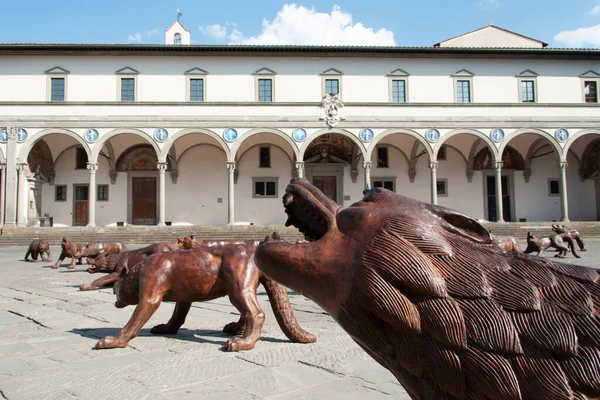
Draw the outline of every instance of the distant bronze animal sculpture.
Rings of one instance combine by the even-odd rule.
[[[498,247],[506,251],[515,251],[521,253],[523,252],[519,244],[517,239],[511,236],[493,235],[490,232],[490,236],[492,239],[492,243]]]
[[[107,255],[115,254],[124,252],[128,250],[125,244],[121,242],[95,242],[91,243],[86,243],[82,248],[82,255],[88,259],[92,259],[97,257],[102,254]]]
[[[228,295],[232,304],[241,312],[240,321],[225,325],[223,332],[235,335],[242,333],[242,337],[236,337],[226,341],[225,351],[252,350],[259,339],[264,320],[264,314],[257,300],[256,293],[259,282],[264,286],[281,329],[291,341],[304,343],[313,342],[317,339],[298,325],[290,305],[286,288],[269,279],[257,269],[254,263],[255,245],[224,245],[169,252],[152,256],[144,262],[123,269],[113,289],[117,297],[115,306],[119,308],[129,305],[137,305],[133,314],[129,321],[116,337],[105,337],[96,344],[97,349],[119,348],[127,346],[128,342],[135,337],[157,309],[162,301],[172,301],[176,303],[173,315],[167,323],[153,327],[151,332],[155,334],[176,334],[183,324],[193,302],[206,301]]]
[[[66,268],[71,269],[75,269],[75,260],[78,259],[78,264],[81,264],[81,259],[83,256],[83,247],[88,243],[79,243],[73,242],[69,239],[67,237],[63,237],[61,244],[62,251],[57,261],[52,267],[54,269],[58,268],[61,264],[64,259],[68,257],[71,258],[71,264]]]
[[[574,239],[568,235],[566,235],[564,241],[560,234],[554,233],[546,237],[541,238],[533,235],[530,231],[527,234],[527,246],[524,252],[526,255],[535,251],[537,256],[541,256],[547,248],[554,248],[558,250],[558,254],[554,257],[563,258],[565,259],[570,250],[576,258],[581,258],[574,246]]]
[[[28,261],[30,254],[33,262],[38,262],[38,254],[42,260],[46,262],[51,262],[52,258],[50,246],[46,240],[42,240],[36,239],[31,242],[25,255],[24,261]]]
[[[580,251],[586,251],[585,244],[581,238],[580,233],[576,230],[568,230],[562,225],[552,224],[552,230],[561,236],[562,239],[565,240],[567,235],[574,239],[577,243]]]
[[[181,245],[181,248],[186,250],[198,248],[204,246],[208,247],[224,245],[228,244],[251,245],[258,245],[259,241],[253,240],[208,240],[198,239],[193,235],[183,237],[177,237],[177,243]]]
[[[378,188],[368,191],[362,200],[345,209],[337,205],[304,179],[294,179],[285,191],[284,202],[288,225],[296,226],[311,242],[300,244],[267,241],[258,246],[255,257],[259,269],[275,280],[309,297],[326,310],[365,351],[394,374],[413,399],[575,399],[598,398],[600,394],[600,271],[502,250],[493,245],[488,231],[474,219],[449,209],[425,203]]]
[[[104,272],[110,274],[97,279],[89,284],[84,284],[80,285],[80,290],[85,291],[92,290],[98,287],[105,286],[116,282],[122,269],[129,266],[133,266],[141,262],[151,255],[181,249],[180,243],[173,243],[159,242],[139,249],[127,251],[122,253],[112,254],[108,255],[102,254],[95,259],[87,259],[89,266],[87,270],[89,273]]]

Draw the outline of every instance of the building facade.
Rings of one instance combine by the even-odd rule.
[[[388,47],[248,46],[189,46],[189,32],[177,21],[166,33],[166,45],[0,44],[0,222],[5,226],[50,225],[58,226],[165,225],[220,225],[230,223],[279,224],[286,220],[280,200],[291,177],[305,176],[339,204],[347,206],[361,199],[365,187],[381,186],[408,196],[456,209],[479,219],[494,221],[567,221],[598,220],[600,215],[600,110],[597,98],[600,78],[600,51],[581,49],[550,49],[545,43],[491,26],[424,48]]]

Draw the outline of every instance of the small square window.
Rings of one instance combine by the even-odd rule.
[[[88,158],[87,153],[83,147],[77,147],[76,150],[76,169],[87,169]]]
[[[204,90],[204,79],[190,79],[190,101],[193,102],[203,102],[204,100],[203,96]]]
[[[436,182],[437,195],[443,197],[447,197],[448,195],[448,184],[447,179],[438,179]]]
[[[261,102],[272,102],[272,79],[258,79],[258,101]]]
[[[135,101],[135,78],[121,78],[121,101]]]
[[[372,187],[377,188],[382,188],[390,190],[395,192],[395,179],[391,178],[374,178],[372,182]]]
[[[108,201],[108,192],[109,188],[108,185],[97,185],[97,201]]]
[[[64,101],[65,99],[65,78],[51,78],[51,101]]]
[[[388,148],[386,147],[378,147],[377,150],[377,168],[387,168],[389,167],[388,158]]]
[[[325,82],[325,90],[327,94],[334,95],[339,93],[339,79],[326,79]]]
[[[549,179],[548,182],[548,190],[549,196],[560,196],[560,191],[559,180],[557,179]]]
[[[67,199],[67,186],[65,185],[55,185],[55,201],[66,201]]]
[[[253,197],[257,198],[277,198],[277,178],[253,178]]]
[[[260,152],[259,167],[262,168],[270,168],[271,166],[270,151],[270,147],[266,146],[267,147],[260,147]]]
[[[597,103],[598,101],[597,81],[585,81],[584,84],[584,92],[585,102],[588,103]]]

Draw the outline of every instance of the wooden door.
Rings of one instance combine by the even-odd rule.
[[[132,177],[132,184],[133,188],[132,193],[132,223],[146,225],[156,224],[156,209],[157,202],[156,193],[157,181],[156,177]]]
[[[78,226],[88,225],[88,215],[89,185],[74,185],[74,220],[73,225]]]
[[[337,176],[313,176],[313,185],[323,192],[327,197],[337,203]]]

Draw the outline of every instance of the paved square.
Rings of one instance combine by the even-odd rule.
[[[311,301],[296,293],[289,293],[293,308],[301,326],[319,337],[315,344],[297,344],[289,342],[277,325],[264,290],[260,286],[259,299],[267,317],[261,337],[254,350],[237,353],[225,353],[222,348],[228,337],[220,332],[225,323],[238,320],[237,310],[224,298],[204,303],[195,303],[181,331],[175,336],[155,336],[149,333],[151,326],[168,321],[174,304],[163,303],[139,336],[126,349],[92,350],[94,344],[103,336],[116,334],[131,316],[133,306],[117,310],[113,305],[115,298],[111,287],[84,293],[77,289],[80,284],[90,282],[101,275],[89,275],[82,266],[71,272],[64,266],[57,270],[50,269],[50,263],[31,263],[22,261],[26,248],[1,248],[0,254],[0,396],[9,399],[199,399],[308,399],[319,398],[342,399],[361,399],[410,398],[390,373],[367,356],[332,319]],[[600,240],[586,240],[587,251],[579,261],[570,256],[566,261],[592,266],[600,266]],[[59,248],[53,245],[54,258],[60,254]],[[550,251],[544,255],[551,258],[555,253]]]

